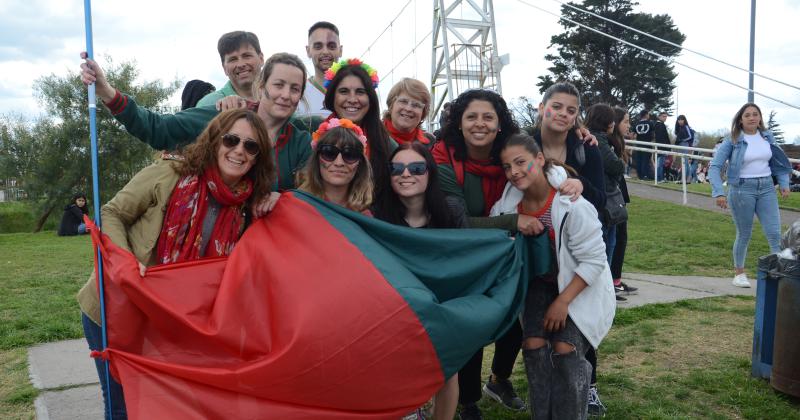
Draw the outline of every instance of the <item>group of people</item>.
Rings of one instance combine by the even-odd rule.
[[[490,378],[481,381],[482,349],[434,395],[434,419],[452,419],[459,407],[462,420],[483,418],[477,404],[483,392],[513,410],[529,409],[534,418],[580,418],[605,410],[596,391],[596,349],[611,327],[615,312],[615,291],[635,291],[620,281],[627,239],[627,190],[624,179],[625,137],[631,121],[626,110],[599,103],[588,108],[585,125],[580,122],[580,92],[570,83],[556,83],[544,93],[535,130],[528,134],[520,130],[503,98],[494,91],[478,89],[464,92],[452,102],[437,138],[420,128],[431,108],[430,93],[423,82],[405,77],[389,90],[383,117],[376,90],[379,82],[376,70],[358,59],[343,59],[338,28],[329,22],[316,22],[309,30],[306,51],[315,68],[310,77],[300,57],[282,51],[265,59],[255,34],[239,31],[222,35],[217,47],[228,84],[200,99],[197,105],[174,114],[159,114],[138,106],[134,98],[111,87],[98,63],[88,59],[80,66],[83,83],[95,83],[97,96],[130,134],[163,152],[161,159],[141,171],[102,208],[103,230],[112,241],[136,255],[143,277],[150,266],[231,254],[244,229],[271,211],[284,192],[295,188],[347,209],[410,228],[499,228],[521,237],[548,235],[549,270],[533,275],[521,319],[496,343]],[[91,350],[101,350],[99,301],[93,276],[78,294],[84,329]],[[126,418],[122,387],[112,379],[107,387],[104,366],[98,361],[97,370],[114,419]],[[509,379],[521,350],[529,385],[528,405],[518,397]]]

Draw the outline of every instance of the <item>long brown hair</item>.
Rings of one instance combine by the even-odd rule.
[[[305,191],[320,198],[324,198],[325,193],[323,180],[320,169],[320,146],[326,144],[334,145],[341,149],[347,147],[359,151],[360,157],[356,173],[350,183],[347,196],[347,207],[352,210],[360,212],[366,209],[371,205],[373,196],[373,182],[371,168],[368,160],[363,154],[364,148],[361,142],[351,130],[343,127],[336,127],[329,130],[319,139],[314,152],[308,161],[304,169],[298,173],[297,181],[298,189]]]
[[[533,137],[524,133],[518,133],[510,136],[503,147],[503,150],[513,146],[522,146],[535,157],[540,153],[543,153],[542,149]],[[545,164],[542,169],[542,173],[546,173],[553,165],[564,167],[569,177],[577,177],[578,175],[574,168],[564,163],[552,158],[545,158]]]
[[[760,108],[754,103],[745,103],[739,110],[735,115],[732,121],[731,132],[731,140],[733,144],[737,143],[738,139],[742,132],[741,119],[743,115],[747,108],[753,107],[759,112],[760,120],[758,127],[759,132],[767,130],[765,129],[763,115]]]
[[[245,175],[253,181],[253,192],[250,198],[250,202],[256,202],[270,193],[275,177],[275,172],[272,148],[265,124],[254,112],[243,108],[224,111],[211,120],[205,130],[200,134],[195,142],[185,147],[183,154],[185,160],[178,162],[177,169],[180,175],[200,175],[210,166],[217,166],[217,153],[221,145],[221,137],[229,131],[236,121],[244,119],[249,123],[255,133],[255,139],[259,146],[259,152],[252,167]]]

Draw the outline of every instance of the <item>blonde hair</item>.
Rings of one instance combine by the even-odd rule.
[[[373,193],[373,183],[371,166],[364,155],[364,147],[352,130],[342,127],[336,127],[329,130],[320,138],[312,155],[303,170],[298,173],[297,181],[298,189],[307,192],[320,198],[325,198],[325,188],[320,169],[320,159],[319,154],[320,146],[327,144],[334,145],[341,149],[346,148],[351,148],[358,151],[360,155],[356,172],[348,187],[346,207],[354,211],[361,212],[369,208],[372,203]]]
[[[386,102],[387,108],[383,115],[384,119],[391,121],[390,110],[395,101],[400,94],[405,93],[414,99],[416,99],[424,103],[424,106],[420,123],[426,118],[430,109],[431,96],[429,91],[425,84],[418,80],[411,78],[403,78],[392,87],[388,94]]]

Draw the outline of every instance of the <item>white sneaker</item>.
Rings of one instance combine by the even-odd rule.
[[[733,279],[732,284],[735,286],[745,288],[750,288],[751,286],[749,281],[745,273],[740,273],[742,274],[737,274]]]

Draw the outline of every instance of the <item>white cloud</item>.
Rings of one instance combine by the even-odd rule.
[[[182,2],[142,0],[133,3],[93,2],[94,55],[110,54],[115,61],[136,60],[142,80],[203,79],[221,87],[225,82],[215,45],[220,34],[241,28],[258,34],[266,56],[277,51],[290,51],[305,59],[304,48],[308,26],[318,20],[329,20],[339,25],[346,56],[360,56],[408,0],[380,2],[361,0],[344,2],[336,7],[324,1],[266,2],[223,3],[207,1]],[[84,49],[83,2],[76,0],[0,0],[0,112],[39,113],[32,96],[32,81],[49,73],[64,74],[79,67],[78,53]],[[642,0],[635,10],[670,14],[681,31],[688,35],[684,45],[745,68],[748,64],[750,0],[719,2]],[[510,53],[512,63],[502,71],[504,95],[510,100],[523,94],[538,99],[537,76],[545,74],[548,64],[544,59],[551,36],[561,31],[557,18],[511,0],[496,0],[494,6],[497,17],[497,35],[500,54]],[[790,0],[775,0],[757,4],[756,71],[784,80],[796,80],[800,70],[800,48],[795,37],[785,35],[800,21],[800,6]],[[746,99],[746,92],[678,66],[677,112],[685,113],[694,126],[707,132],[729,126],[731,116]],[[364,58],[384,76],[431,30],[432,10],[430,1],[414,0]],[[405,75],[429,82],[432,40],[428,39],[380,85],[383,92]],[[679,60],[746,87],[747,74],[686,53]],[[790,139],[800,134],[800,112],[758,96],[756,100],[765,110],[777,109],[779,121]],[[755,89],[800,106],[800,91],[757,79]],[[559,4],[539,1],[536,5],[558,13]],[[179,93],[172,100],[178,103]]]

